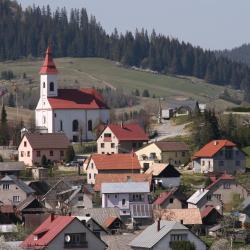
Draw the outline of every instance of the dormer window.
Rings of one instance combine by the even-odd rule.
[[[43,82],[43,88],[45,88],[45,82]]]
[[[53,92],[54,90],[54,82],[50,82],[50,91]]]

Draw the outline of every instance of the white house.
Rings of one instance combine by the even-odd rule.
[[[178,222],[172,221],[160,220],[149,226],[133,240],[128,244],[133,250],[150,249],[160,250],[165,249],[171,249],[171,245],[175,241],[189,241],[195,245],[195,249],[200,250],[206,250],[207,248],[205,243],[197,236],[193,233],[185,226]]]
[[[134,204],[147,204],[149,203],[148,196],[150,192],[150,187],[149,182],[127,182],[125,183],[102,183],[101,187],[102,199],[102,206],[103,208],[112,207],[117,207],[120,209],[120,213],[121,217],[123,215],[130,216],[130,206]]]
[[[46,52],[46,55],[44,63],[40,70],[40,98],[35,111],[36,115],[36,127],[41,131],[51,133],[63,131],[71,141],[76,142],[82,140],[91,140],[95,139],[95,135],[93,132],[94,128],[101,122],[106,123],[109,119],[109,110],[107,106],[103,101],[101,96],[95,89],[83,89],[79,90],[75,89],[58,89],[57,79],[58,77],[58,71],[52,57],[52,53],[49,47]]]

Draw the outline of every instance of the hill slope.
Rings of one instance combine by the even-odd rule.
[[[71,88],[96,87],[102,88],[106,87],[117,88],[121,88],[129,94],[136,89],[139,89],[141,94],[144,89],[148,89],[151,96],[164,97],[169,100],[173,99],[190,98],[203,102],[215,104],[219,101],[221,106],[231,106],[232,104],[219,100],[219,94],[223,92],[225,87],[210,84],[206,83],[202,80],[195,78],[191,78],[177,77],[138,71],[121,67],[117,63],[105,59],[93,58],[60,58],[55,60],[57,66],[60,73],[59,78],[59,87]],[[13,82],[17,84],[19,95],[19,104],[23,106],[27,100],[27,96],[33,100],[35,104],[37,103],[39,94],[39,77],[38,72],[43,60],[22,61],[20,60],[0,63],[0,72],[2,71],[11,69],[17,77],[12,82],[4,81],[1,83],[10,89]],[[233,95],[239,95],[238,92],[230,89],[229,92]],[[22,77],[25,72],[27,78],[23,79]]]

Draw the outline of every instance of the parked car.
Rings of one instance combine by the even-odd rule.
[[[78,161],[72,161],[67,163],[66,162],[65,166],[70,167],[78,167],[80,165]]]

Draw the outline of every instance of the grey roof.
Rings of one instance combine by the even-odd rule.
[[[151,248],[156,244],[165,236],[172,230],[188,230],[188,228],[181,224],[182,223],[172,221],[168,221],[162,220],[160,223],[160,229],[158,232],[157,227],[157,222],[149,226],[139,235],[133,240],[129,244],[130,246],[135,247],[147,248]]]
[[[22,162],[0,162],[0,172],[13,171],[20,171],[24,170],[24,163]]]
[[[149,193],[150,191],[150,187],[149,182],[126,182],[122,183],[102,183],[101,188],[101,193]]]
[[[196,204],[210,191],[206,189],[200,189],[196,191],[187,201],[187,203]]]
[[[16,178],[18,177],[11,175],[7,175],[1,179],[0,182],[1,183],[6,182],[10,182],[14,183],[26,193],[27,194],[31,194],[36,192],[24,182],[21,180]]]
[[[96,222],[104,227],[105,227],[105,222],[107,218],[112,217],[118,217],[120,220],[120,212],[119,208],[91,208],[87,209],[77,208],[73,208],[72,211],[72,215],[77,216],[85,216],[87,215],[93,218]]]

